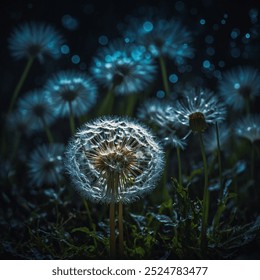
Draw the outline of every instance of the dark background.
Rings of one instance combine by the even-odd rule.
[[[174,17],[180,20],[191,31],[194,38],[195,57],[192,61],[192,70],[190,75],[201,75],[202,79],[206,78],[206,85],[215,89],[217,79],[212,74],[204,71],[202,64],[205,59],[209,59],[215,64],[215,70],[223,71],[237,65],[247,65],[258,66],[260,61],[259,48],[259,22],[253,23],[250,14],[251,9],[259,10],[259,1],[221,1],[211,0],[155,1],[90,1],[86,0],[66,1],[1,1],[0,18],[1,33],[0,40],[0,68],[1,112],[6,110],[15,84],[18,80],[25,64],[25,60],[15,61],[10,55],[8,48],[8,38],[13,28],[26,21],[38,21],[50,23],[61,32],[70,48],[70,53],[62,57],[59,62],[50,60],[39,68],[38,61],[33,66],[34,78],[28,78],[20,95],[36,86],[41,86],[49,76],[43,74],[77,67],[87,72],[92,57],[101,46],[97,39],[102,35],[107,36],[110,41],[121,36],[116,26],[125,20],[126,15],[135,14],[139,6],[152,6],[163,11],[168,18]],[[62,22],[62,17],[67,14],[78,21],[78,27],[74,30],[69,30]],[[206,35],[212,35],[215,41],[210,46],[215,49],[215,54],[209,57],[206,50],[208,46],[205,41]],[[239,28],[240,36],[232,41],[230,34],[234,28]],[[76,65],[71,62],[71,57],[76,54],[80,56],[81,62]],[[240,55],[234,58],[231,54],[232,46],[240,49]],[[250,40],[245,40],[244,36],[248,31],[251,35]],[[206,19],[206,24],[202,26],[199,22],[201,18]],[[219,61],[225,61],[223,68],[218,66]],[[225,24],[221,24],[221,20],[225,20]],[[217,24],[218,30],[213,29]],[[39,73],[38,79],[35,74]]]

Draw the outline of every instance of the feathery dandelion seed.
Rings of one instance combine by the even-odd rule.
[[[104,117],[92,121],[82,126],[71,141],[67,148],[66,155],[66,164],[67,170],[76,189],[83,196],[95,202],[101,202],[106,203],[117,202],[128,203],[135,200],[154,189],[162,171],[164,161],[163,152],[160,146],[146,127],[132,120],[119,117]]]

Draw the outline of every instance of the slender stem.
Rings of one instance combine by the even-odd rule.
[[[123,258],[124,252],[124,247],[123,243],[124,239],[123,234],[123,206],[122,202],[119,202],[119,210],[118,214],[119,230],[119,252],[120,258]]]
[[[104,98],[102,103],[101,104],[100,108],[98,110],[97,114],[98,116],[108,114],[110,114],[113,108],[114,98],[114,85],[112,85],[108,90],[107,94],[106,92],[106,97]]]
[[[250,98],[249,97],[245,97],[245,104],[246,114],[249,115],[250,113]]]
[[[12,161],[15,157],[17,152],[17,148],[18,149],[21,137],[21,136],[20,132],[18,132],[16,138],[15,136],[15,140],[13,148],[10,159]]]
[[[219,131],[219,127],[217,122],[216,125],[216,129],[217,145],[217,152],[218,162],[219,176],[219,180],[220,188],[219,197],[220,201],[222,200],[223,192],[223,183],[222,168],[221,153],[220,144]]]
[[[170,95],[170,91],[169,87],[167,71],[165,60],[163,56],[161,55],[160,54],[159,59],[162,74],[162,78],[164,87],[164,89],[167,97],[168,96]]]
[[[69,103],[69,117],[70,127],[72,135],[76,134],[75,133],[75,122],[73,112],[72,105],[70,101]]]
[[[209,204],[209,200],[208,181],[208,169],[206,157],[205,149],[203,141],[202,133],[199,133],[199,137],[200,143],[201,152],[203,160],[204,172],[204,191],[203,196],[202,215],[202,219],[201,238],[201,248],[202,254],[204,254],[206,250],[207,246],[207,228],[208,222]]]
[[[134,108],[137,100],[138,94],[132,94],[128,96],[125,110],[127,116],[132,116],[133,114]]]
[[[116,246],[115,229],[115,206],[114,202],[111,202],[110,205],[110,215],[109,213],[110,219],[110,255],[111,259],[114,259],[116,255]]]
[[[177,153],[178,167],[178,171],[179,185],[182,186],[182,167],[181,160],[180,151],[180,147],[177,147],[176,149]]]
[[[44,118],[43,116],[41,119],[46,133],[48,140],[50,144],[54,142],[53,136],[47,124],[46,123],[45,119]]]
[[[27,76],[28,76],[29,71],[32,65],[34,60],[34,56],[30,56],[23,71],[19,81],[15,88],[14,92],[12,96],[11,103],[10,102],[8,113],[11,113],[16,100],[23,85],[25,81]]]
[[[252,142],[251,151],[251,179],[253,183],[254,186],[254,156],[255,158],[254,151],[254,142]]]

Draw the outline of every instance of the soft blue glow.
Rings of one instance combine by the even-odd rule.
[[[239,89],[240,88],[240,84],[239,83],[235,83],[234,86],[235,89]]]
[[[205,42],[208,44],[212,44],[214,41],[214,37],[211,35],[207,35],[205,38]]]
[[[221,60],[221,61],[218,62],[219,67],[223,68],[224,66],[225,68],[225,62]]]
[[[71,59],[72,63],[77,64],[80,62],[80,57],[77,55],[73,55]]]
[[[185,6],[183,2],[181,1],[177,1],[175,4],[175,9],[180,12],[184,10]]]
[[[222,25],[226,24],[226,20],[224,19],[222,19],[221,22]]]
[[[78,28],[79,24],[77,19],[68,14],[67,14],[62,17],[62,22],[63,26],[69,30],[76,30]]]
[[[213,47],[209,47],[209,49],[208,47],[206,51],[209,56],[213,56],[215,53],[215,49]]]
[[[241,53],[239,48],[235,48],[231,49],[231,55],[233,58],[237,58],[240,57]]]
[[[61,53],[64,54],[69,54],[70,53],[70,49],[68,45],[65,44],[61,46]]]
[[[103,45],[103,46],[108,44],[108,37],[104,35],[102,35],[98,38],[98,42],[102,45]]]
[[[238,28],[234,28],[231,33],[230,35],[232,39],[236,39],[240,34],[240,30]]]
[[[204,62],[203,60],[203,67],[208,69],[209,67],[210,69],[211,64],[209,60],[205,60]]]
[[[200,19],[200,23],[201,25],[205,25],[206,24],[206,20],[204,19]]]
[[[127,37],[125,38],[124,39],[125,43],[129,43],[130,41],[131,40]]]
[[[251,37],[249,33],[246,33],[245,36],[245,38],[249,39]]]
[[[149,32],[153,30],[153,25],[150,21],[146,21],[145,23],[144,21],[143,28],[146,32]]]
[[[171,74],[169,77],[169,81],[172,83],[177,83],[178,79],[178,76],[175,74]]]
[[[165,96],[165,92],[162,90],[158,90],[156,94],[157,97],[160,98],[164,98]]]

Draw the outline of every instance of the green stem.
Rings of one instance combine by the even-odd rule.
[[[178,171],[179,185],[182,186],[182,167],[181,160],[180,151],[180,147],[176,147],[177,154],[178,166]]]
[[[218,161],[219,177],[219,182],[220,186],[219,197],[220,202],[221,202],[223,194],[223,182],[222,169],[221,152],[220,146],[219,131],[219,127],[217,122],[216,125],[216,129],[217,145],[217,151]]]
[[[169,87],[167,71],[165,60],[163,56],[161,55],[160,54],[159,59],[162,74],[162,78],[164,87],[164,89],[167,97],[168,96],[170,95],[170,91]]]
[[[70,101],[69,104],[69,115],[70,129],[73,136],[75,133],[75,122],[73,112],[72,105]]]
[[[126,108],[125,111],[127,116],[132,116],[133,114],[134,108],[137,101],[138,95],[139,94],[132,94],[128,96],[126,104]]]
[[[250,113],[250,99],[251,98],[247,97],[245,99],[245,104],[246,114],[249,115]]]
[[[16,100],[23,85],[25,81],[27,76],[28,76],[29,71],[32,65],[34,60],[34,56],[30,56],[24,69],[21,76],[19,81],[15,88],[14,92],[12,96],[11,102],[9,106],[8,114],[10,114],[11,113]]]
[[[254,151],[254,142],[252,142],[251,151],[251,179],[253,183],[254,186],[254,156],[255,158]]]
[[[122,202],[119,202],[119,210],[118,215],[119,231],[119,254],[120,258],[123,258],[124,254],[124,248],[123,241],[124,243],[123,230],[123,206]]]
[[[98,110],[97,115],[99,116],[109,114],[112,112],[114,101],[114,85],[112,85],[109,89],[107,93],[105,98],[104,98],[102,103],[101,104],[100,108]]]
[[[204,172],[204,188],[203,199],[202,212],[202,219],[201,238],[201,248],[202,254],[205,254],[206,253],[207,245],[207,227],[208,223],[209,205],[209,199],[208,180],[208,169],[206,157],[205,148],[204,146],[202,133],[199,133],[199,137],[200,143],[201,152],[203,160]]]
[[[110,215],[109,213],[110,219],[110,255],[111,259],[115,259],[116,253],[116,246],[115,229],[115,206],[114,202],[111,202],[110,205]]]
[[[21,135],[18,131],[16,138],[15,136],[15,140],[13,148],[10,159],[12,161],[15,157],[17,152],[17,148],[18,149],[21,137]]]
[[[54,140],[51,132],[47,124],[46,125],[46,120],[45,122],[44,118],[42,118],[42,122],[47,136],[48,140],[50,144],[54,142]]]

